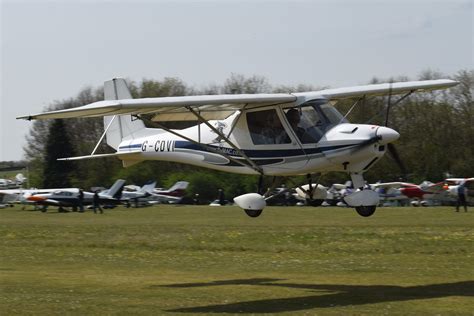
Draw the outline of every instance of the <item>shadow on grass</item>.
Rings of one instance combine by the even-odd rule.
[[[439,298],[453,296],[474,296],[474,281],[413,286],[369,285],[306,284],[284,283],[272,283],[282,280],[274,279],[262,279],[227,280],[204,283],[195,283],[166,285],[163,287],[180,288],[203,287],[229,285],[249,285],[275,287],[281,287],[310,290],[319,293],[315,295],[287,298],[265,299],[225,304],[183,308],[168,310],[170,312],[195,313],[272,313],[298,311],[316,308],[327,308],[339,306],[373,304],[377,303]]]

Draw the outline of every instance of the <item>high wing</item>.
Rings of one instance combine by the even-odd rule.
[[[388,83],[341,88],[299,93],[257,94],[223,95],[207,95],[172,97],[108,100],[93,103],[79,107],[68,109],[18,117],[18,119],[56,119],[86,117],[96,117],[114,115],[126,115],[155,114],[153,121],[175,121],[196,120],[196,116],[189,111],[189,107],[199,113],[206,120],[217,119],[224,119],[237,110],[257,106],[288,103],[300,103],[317,98],[325,98],[336,101],[341,99],[354,98],[365,96],[377,96],[391,94],[401,94],[419,91],[428,91],[449,88],[459,83],[455,81],[446,79],[435,80]]]
[[[297,93],[294,95],[298,96],[301,94],[311,99],[314,96],[320,96],[330,100],[337,100],[355,98],[365,96],[369,97],[376,96],[381,96],[391,94],[393,95],[402,94],[413,92],[425,92],[434,90],[445,89],[456,85],[460,82],[448,79],[439,79],[437,80],[413,81],[405,82],[385,83],[351,87],[344,88],[328,89],[315,92],[303,93]]]
[[[250,104],[255,105],[277,104],[297,101],[297,97],[291,94],[241,94],[239,95],[209,95],[153,98],[106,100],[75,108],[19,117],[17,119],[56,119],[86,117],[96,117],[112,115],[133,115],[153,113],[158,114],[159,119],[153,119],[156,121],[175,121],[196,120],[195,116],[187,110],[187,107],[191,107],[202,114],[205,119],[220,119],[228,116],[237,110],[241,109]]]

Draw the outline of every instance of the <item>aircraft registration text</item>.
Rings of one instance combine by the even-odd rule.
[[[171,152],[175,150],[175,141],[173,140],[158,140],[153,143],[149,143],[147,139],[146,141],[144,141],[141,148],[143,152],[150,150],[150,151],[154,150],[156,152]]]

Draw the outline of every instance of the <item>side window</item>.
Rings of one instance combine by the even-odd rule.
[[[299,139],[303,144],[313,143],[317,143],[323,134],[322,129],[323,122],[317,112],[313,107],[309,106],[305,106],[300,108],[292,108],[285,110],[285,114],[288,121],[291,127]]]
[[[275,109],[266,110],[253,112],[248,112],[246,116],[248,127],[253,144],[257,145],[272,144],[285,144],[291,142],[289,137],[284,129],[278,116]]]

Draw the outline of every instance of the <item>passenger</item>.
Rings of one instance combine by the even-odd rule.
[[[262,137],[262,144],[281,144],[286,142],[287,135],[282,126],[277,116],[270,116],[265,127],[263,128],[261,133]]]

